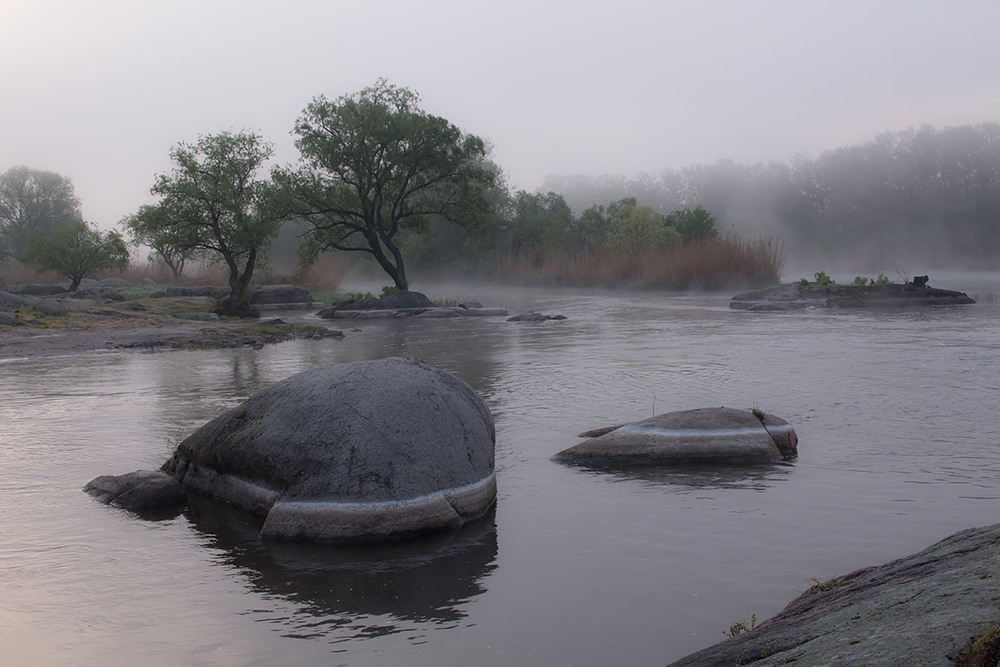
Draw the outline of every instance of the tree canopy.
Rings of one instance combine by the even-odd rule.
[[[160,204],[143,206],[134,214],[125,218],[121,223],[130,234],[135,244],[148,246],[153,252],[149,257],[150,261],[160,260],[171,270],[175,280],[181,277],[187,261],[196,257],[202,253],[199,249],[176,245],[172,235],[170,212],[162,201]]]
[[[302,167],[296,171],[276,169],[274,178],[284,186],[286,211],[309,221],[311,226],[303,255],[309,259],[328,249],[369,253],[400,289],[408,288],[401,243],[403,232],[420,233],[436,218],[471,228],[479,224],[490,210],[489,192],[498,180],[497,169],[486,161],[488,150],[482,138],[466,134],[445,119],[420,110],[417,93],[381,80],[357,93],[331,101],[322,96],[313,99],[295,124],[296,144],[302,155]]]
[[[8,258],[19,259],[27,247],[29,236],[33,233],[50,234],[61,228],[82,220],[79,201],[76,196],[70,179],[53,172],[37,170],[22,166],[15,166],[0,175],[0,260]]]
[[[44,234],[36,231],[31,233],[23,257],[24,261],[40,272],[54,271],[70,280],[69,291],[76,291],[83,278],[97,270],[109,268],[124,270],[129,266],[129,252],[126,243],[117,231],[110,231],[103,234],[84,221],[80,220],[58,228],[55,232]]]
[[[257,261],[279,228],[281,220],[271,206],[271,189],[268,181],[256,179],[256,174],[273,152],[272,146],[254,132],[243,131],[235,133],[225,132],[201,137],[195,144],[179,143],[169,153],[176,166],[171,173],[158,176],[150,191],[162,198],[156,208],[142,209],[125,222],[134,233],[148,236],[174,253],[201,250],[225,263],[229,270],[230,294],[218,310],[223,314],[248,314],[250,310],[247,300],[249,286]]]

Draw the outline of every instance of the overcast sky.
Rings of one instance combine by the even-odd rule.
[[[71,177],[87,218],[107,228],[151,199],[148,190],[156,174],[170,170],[168,153],[173,144],[224,130],[256,129],[276,145],[278,162],[297,160],[290,131],[301,110],[317,94],[333,98],[358,91],[382,77],[420,93],[423,108],[489,140],[511,187],[535,191],[548,174],[638,174],[728,158],[745,163],[778,160],[866,141],[880,132],[930,124],[940,127],[1000,119],[1000,3],[995,0],[746,0],[742,1],[522,0],[237,0],[0,0],[0,172],[18,163]]]

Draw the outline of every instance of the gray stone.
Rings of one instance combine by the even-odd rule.
[[[204,311],[206,312],[191,312],[179,313],[174,316],[178,319],[181,319],[203,321],[218,320],[221,319],[217,313]]]
[[[33,306],[33,310],[44,315],[55,316],[59,316],[66,315],[67,309],[65,305],[56,299],[46,298]]]
[[[996,625],[1000,603],[1000,524],[962,531],[916,554],[876,567],[865,568],[815,585],[756,628],[672,663],[672,667],[711,665],[756,665],[761,667],[783,665],[952,665],[968,639]],[[966,664],[997,664],[995,656],[990,662]]]
[[[681,411],[662,414],[639,422],[589,431],[579,436],[590,438],[561,452],[554,457],[556,461],[607,464],[736,464],[777,462],[795,457],[797,453],[797,436],[788,422],[769,414],[764,414],[763,425],[753,411],[720,407]]]
[[[62,294],[67,292],[66,288],[60,285],[27,285],[22,287],[17,291],[21,294],[25,294],[33,296],[49,296],[57,294]]]
[[[19,310],[29,305],[29,302],[21,297],[6,291],[0,290],[0,310]]]
[[[149,277],[145,277],[142,281],[142,284],[146,286],[154,286],[158,284],[155,280]]]
[[[292,376],[259,392],[239,406],[209,422],[182,442],[164,469],[191,489],[229,502],[264,517],[261,537],[335,543],[397,539],[429,531],[457,527],[484,514],[495,499],[494,452],[495,436],[492,418],[484,402],[467,384],[449,374],[412,359],[396,358],[321,367]]]
[[[121,475],[107,475],[98,477],[91,481],[84,487],[84,491],[107,504],[140,513],[174,510],[183,506],[186,502],[186,494],[182,485],[175,478],[160,471],[145,471],[141,470]]]
[[[8,312],[9,311],[0,310],[0,325],[11,325],[16,321],[17,317],[14,313]]]
[[[302,303],[308,304],[312,302],[311,294],[304,288],[292,285],[264,285],[253,287],[250,294],[249,302],[256,305],[273,304]]]

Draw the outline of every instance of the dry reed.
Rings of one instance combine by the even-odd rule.
[[[722,239],[693,242],[677,248],[633,253],[606,251],[569,253],[559,252],[541,256],[534,253],[512,253],[498,259],[495,274],[498,278],[527,283],[616,286],[681,290],[715,290],[769,285],[779,281],[784,258],[783,247],[771,238],[749,240],[737,239]]]

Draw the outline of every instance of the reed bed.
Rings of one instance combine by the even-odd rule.
[[[673,249],[658,249],[635,253],[607,250],[587,252],[557,252],[545,255],[528,252],[512,253],[498,258],[495,271],[496,278],[529,284],[558,284],[588,286],[616,286],[678,290],[717,290],[771,285],[779,281],[784,260],[784,252],[781,244],[770,238],[756,239],[721,239],[697,241]]]

